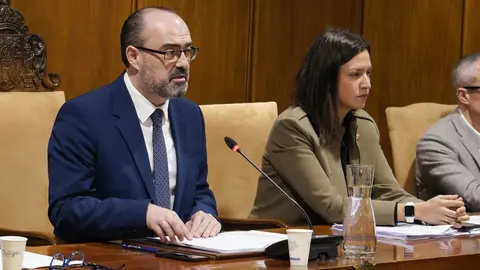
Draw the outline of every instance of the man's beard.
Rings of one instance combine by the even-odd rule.
[[[147,68],[142,68],[139,73],[141,79],[143,83],[149,91],[153,91],[159,96],[166,99],[173,98],[181,97],[186,93],[188,85],[188,73],[185,69],[181,68],[177,68],[172,72],[168,76],[168,77],[157,81],[153,78],[152,73],[147,71]],[[172,77],[173,78],[180,75],[184,75],[186,81],[182,83],[176,83],[172,81]]]

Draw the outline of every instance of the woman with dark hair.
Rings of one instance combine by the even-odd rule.
[[[375,166],[374,182],[372,190],[372,200],[376,223],[380,225],[393,225],[399,222],[406,221],[404,209],[406,203],[414,209],[414,220],[422,221],[432,224],[451,224],[459,228],[462,222],[469,219],[464,206],[463,200],[456,195],[443,195],[424,202],[409,194],[400,187],[387,162],[379,143],[379,132],[375,122],[369,114],[363,110],[371,87],[370,80],[371,66],[369,45],[359,37],[343,30],[330,29],[316,40],[311,47],[298,73],[293,96],[293,105],[279,115],[272,128],[262,161],[263,170],[282,188],[303,206],[314,224],[325,224],[342,223],[348,198],[345,176],[346,164],[370,164]],[[290,225],[301,225],[306,223],[302,215],[274,185],[261,176],[259,180],[257,194],[250,218],[272,218],[281,220]]]

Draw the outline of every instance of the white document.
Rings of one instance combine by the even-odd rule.
[[[432,226],[413,224],[400,223],[395,226],[376,226],[376,233],[378,238],[396,239],[405,241],[436,238],[453,236],[463,234],[454,229],[449,225],[444,225]],[[343,224],[335,224],[332,226],[332,230],[343,232]]]
[[[470,216],[470,221],[469,219],[468,223],[476,224],[480,224],[480,215],[476,215],[474,216]]]
[[[22,268],[24,269],[28,269],[41,268],[50,266],[50,261],[51,263],[52,256],[48,256],[29,252],[25,251],[23,259]],[[56,265],[62,265],[63,262],[59,261],[60,260],[55,260],[53,264]],[[0,255],[0,270],[2,270],[2,258]],[[77,264],[81,263],[81,261],[72,261],[71,264]]]
[[[184,246],[202,250],[217,252],[225,254],[249,252],[264,252],[267,247],[272,244],[287,239],[287,235],[285,234],[267,232],[253,231],[239,231],[223,232],[214,237],[206,238],[195,238],[192,240],[177,241],[174,245]],[[148,239],[160,240],[158,237],[153,237]]]

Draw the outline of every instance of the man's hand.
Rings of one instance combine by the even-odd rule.
[[[461,223],[466,221],[470,218],[466,213],[464,205],[463,199],[457,195],[439,195],[423,203],[418,203],[418,215],[419,219],[426,222],[430,224],[448,224],[452,225],[457,228],[461,227]]]
[[[165,208],[163,208],[153,204],[149,204],[147,210],[146,219],[147,223],[147,227],[156,233],[159,238],[165,243],[175,241],[177,235],[178,240],[182,241],[185,239],[192,240],[193,238],[191,234],[183,222],[175,212]],[[165,237],[168,236],[169,240]]]
[[[207,237],[216,236],[220,232],[221,228],[221,224],[211,214],[207,214],[202,211],[197,211],[186,224],[186,226],[191,233],[192,233],[194,237]]]
[[[463,207],[461,207],[456,210],[457,218],[451,222],[452,226],[456,228],[460,228],[462,227],[462,223],[469,221],[470,219],[469,215],[466,213],[466,209],[463,205]]]

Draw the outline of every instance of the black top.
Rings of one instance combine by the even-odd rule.
[[[353,111],[350,111],[345,117],[341,125],[345,128],[345,132],[342,138],[341,145],[340,155],[342,167],[344,174],[345,180],[346,182],[346,167],[350,162],[350,155],[349,157],[350,150],[353,146],[352,136],[351,131],[352,133],[351,126],[351,122],[355,121],[356,117],[354,116]]]

